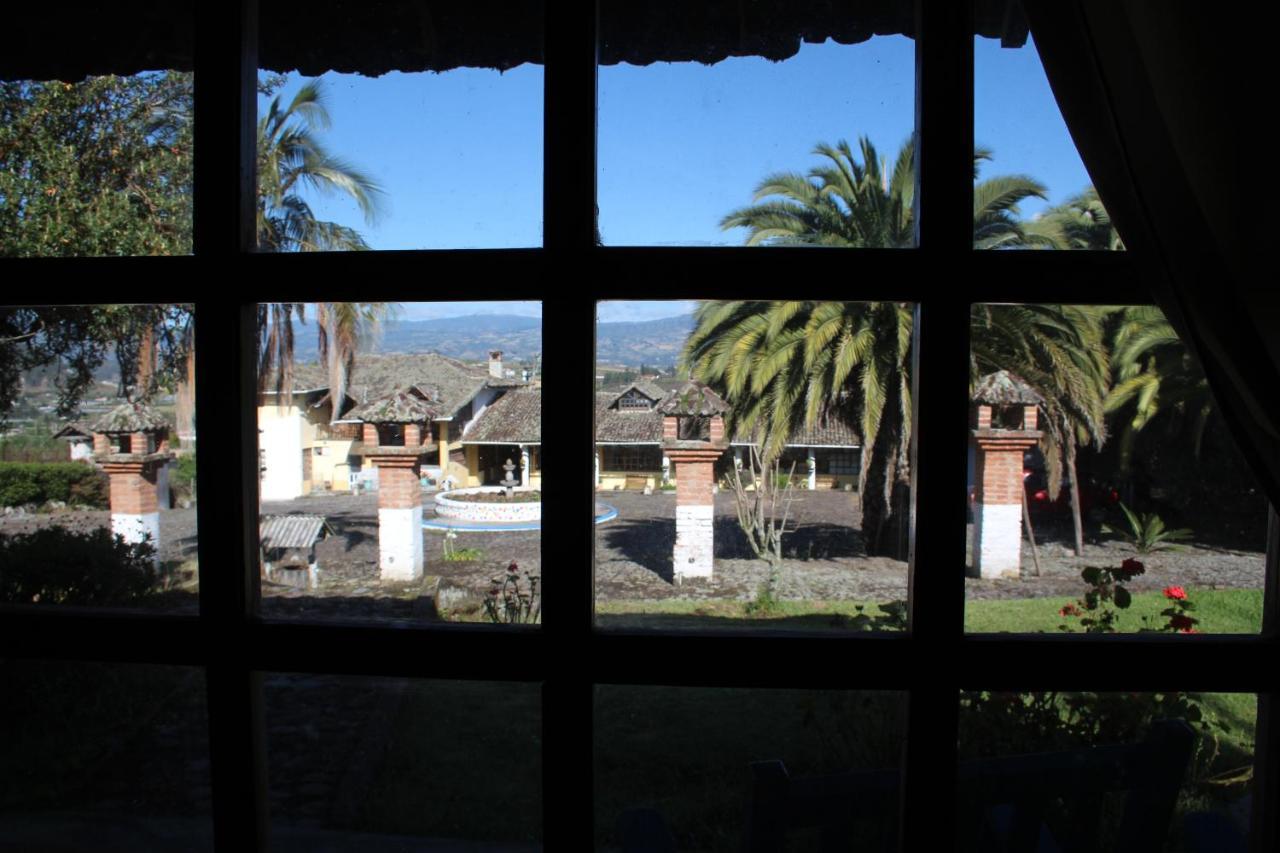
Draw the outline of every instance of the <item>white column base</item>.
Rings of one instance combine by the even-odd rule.
[[[1022,509],[1020,505],[997,504],[978,504],[975,508],[975,522],[973,548],[973,560],[981,578],[1019,577],[1021,572]]]
[[[386,581],[410,581],[419,579],[423,576],[424,558],[422,521],[422,506],[409,508],[378,509],[379,529],[378,533],[380,577]]]
[[[687,505],[676,507],[676,538],[673,557],[675,580],[679,581],[687,577],[711,578],[713,571],[714,534],[714,505]]]
[[[155,551],[152,562],[159,564],[160,531],[159,520],[159,513],[136,514],[112,513],[111,518],[111,529],[113,534],[121,537],[126,542],[132,544],[147,541],[154,547]]]

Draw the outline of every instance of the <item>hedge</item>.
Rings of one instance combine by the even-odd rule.
[[[56,603],[82,605],[115,604],[134,600],[151,592],[154,586],[154,546],[151,542],[127,543],[104,527],[83,534],[53,525],[28,534],[0,537],[0,601],[20,603]]]
[[[30,504],[41,504],[51,501],[61,501],[68,504],[103,509],[109,506],[109,482],[106,474],[88,464],[77,462],[43,463],[0,463],[0,506],[20,506]]]

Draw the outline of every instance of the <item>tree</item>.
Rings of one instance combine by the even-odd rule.
[[[113,356],[120,370],[118,393],[128,399],[148,399],[160,390],[172,390],[186,373],[186,360],[192,345],[193,315],[191,304],[169,305],[111,305],[20,307],[0,310],[0,418],[11,412],[22,390],[23,373],[40,368],[53,368],[59,393],[58,414],[64,418],[76,415],[81,398],[94,385],[94,372]],[[139,369],[145,359],[148,368]]]
[[[0,83],[0,256],[81,256],[187,254],[192,250],[192,77],[190,73],[164,72],[122,77],[90,77],[79,83],[18,81]]]
[[[397,306],[392,303],[370,302],[344,302],[340,303],[314,303],[318,342],[318,354],[328,373],[330,396],[333,402],[331,421],[340,417],[349,377],[354,367],[356,354],[362,343],[377,335],[382,323],[394,314]],[[278,395],[277,399],[283,401],[293,392],[294,320],[306,324],[307,303],[263,303],[258,306],[259,351],[258,358],[260,393],[269,387]]]
[[[859,425],[863,442],[860,481],[862,528],[869,552],[901,555],[905,542],[911,424],[910,371],[912,319],[909,305],[889,302],[730,302],[704,304],[695,315],[695,329],[685,344],[681,365],[712,386],[730,403],[729,428],[754,435],[768,461],[777,456],[795,430],[829,416]],[[873,145],[864,137],[859,140],[859,159],[846,141],[814,148],[825,161],[805,175],[792,172],[769,175],[756,187],[753,205],[732,212],[721,221],[721,228],[748,227],[747,245],[798,245],[891,248],[909,247],[913,239],[914,150],[910,141],[901,147],[891,171],[886,172]],[[1018,203],[1030,197],[1045,198],[1045,187],[1025,176],[1003,176],[975,185],[974,248],[1009,248],[1041,244],[1041,238],[1023,232],[1018,216]],[[974,161],[976,182],[980,163],[991,158],[989,151],[977,150]]]
[[[914,146],[910,140],[899,149],[892,170],[886,173],[873,144],[865,137],[859,138],[860,162],[847,141],[842,140],[833,146],[822,143],[812,152],[826,160],[804,175],[794,172],[776,173],[765,178],[754,190],[754,204],[731,212],[720,223],[722,229],[749,228],[746,245],[804,245],[867,248],[906,248],[913,244]],[[1047,244],[1045,236],[1026,233],[1019,218],[1019,203],[1029,198],[1046,198],[1045,186],[1026,176],[1008,174],[975,183],[974,222],[974,248],[1014,248]],[[974,155],[974,178],[978,180],[980,164],[993,158],[989,150],[979,148]]]
[[[368,223],[373,223],[378,215],[383,192],[372,178],[328,152],[318,139],[318,131],[330,127],[330,118],[325,105],[321,80],[313,80],[302,86],[284,109],[278,94],[259,121],[257,129],[257,173],[258,177],[257,238],[259,250],[278,252],[368,250],[368,246],[361,234],[349,227],[317,219],[302,194],[307,191],[343,193],[356,203]]]
[[[1039,217],[1023,225],[1025,230],[1047,241],[1049,245],[1061,249],[1107,251],[1123,250],[1124,246],[1093,186],[1089,186],[1080,194],[1046,211]]]

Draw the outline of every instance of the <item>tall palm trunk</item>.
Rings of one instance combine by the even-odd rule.
[[[1076,558],[1082,556],[1083,546],[1083,535],[1082,518],[1080,502],[1076,444],[1072,441],[1066,444],[1066,459],[1070,480],[1070,502],[1074,531],[1074,545]]]
[[[870,445],[863,450],[863,476],[860,483],[861,528],[868,554],[902,559],[905,555],[907,500],[909,492],[909,465],[904,453],[904,431],[900,383],[890,382],[880,425]]]

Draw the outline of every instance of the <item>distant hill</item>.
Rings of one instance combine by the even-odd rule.
[[[541,354],[542,348],[541,318],[527,316],[482,314],[443,319],[394,321],[384,324],[381,335],[366,351],[380,354],[434,352],[467,361],[485,361],[490,350],[501,350],[506,361],[528,359]],[[311,362],[317,360],[317,344],[313,323],[295,329],[296,361]]]
[[[621,322],[601,323],[597,324],[597,361],[632,366],[649,365],[666,369],[674,365],[687,337],[694,325],[692,314],[641,322]]]
[[[368,351],[378,353],[436,352],[467,361],[485,361],[490,350],[501,350],[506,361],[528,359],[542,353],[542,323],[540,318],[512,315],[486,314],[443,319],[394,321],[385,324],[380,338]],[[597,326],[597,361],[632,366],[643,364],[664,368],[673,366],[693,325],[693,318],[691,314],[649,321],[601,323]],[[300,364],[317,360],[315,331],[312,322],[295,329],[296,359]]]

